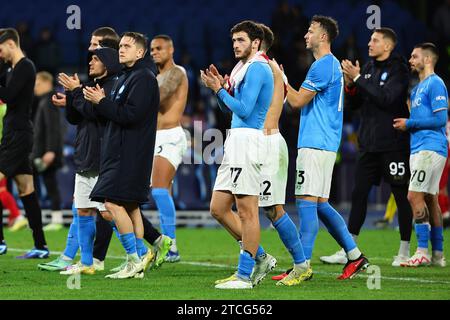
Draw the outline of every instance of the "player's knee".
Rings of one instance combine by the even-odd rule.
[[[213,202],[210,206],[210,212],[211,216],[215,218],[217,220],[221,220],[224,214],[224,211],[220,206]]]
[[[253,209],[252,211],[252,208],[246,207],[240,207],[242,208],[238,208],[238,213],[239,217],[242,222],[255,220],[257,213],[256,211],[256,215]]]
[[[412,192],[408,192],[407,198],[410,204],[413,206],[417,205],[418,203],[422,201],[422,196],[420,194]]]

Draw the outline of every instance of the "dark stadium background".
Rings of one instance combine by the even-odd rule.
[[[209,0],[61,1],[37,0],[33,1],[2,1],[0,5],[0,27],[16,27],[21,33],[22,48],[35,63],[38,71],[45,70],[55,74],[61,71],[86,73],[86,54],[91,32],[99,26],[111,26],[119,33],[132,30],[144,33],[150,38],[157,34],[168,34],[173,38],[175,46],[175,62],[185,67],[188,73],[190,87],[188,103],[183,121],[183,127],[193,133],[193,120],[201,121],[203,130],[215,127],[224,131],[230,122],[220,113],[209,90],[200,87],[198,70],[214,62],[223,72],[230,72],[234,63],[229,32],[231,26],[240,20],[253,19],[269,25],[275,32],[276,42],[270,53],[284,66],[291,84],[295,87],[299,87],[312,61],[312,55],[306,51],[303,38],[312,15],[317,14],[330,15],[339,21],[340,33],[331,50],[340,59],[344,58],[359,59],[361,63],[367,61],[367,44],[371,31],[366,27],[367,7],[376,3],[381,9],[381,26],[394,28],[400,40],[396,51],[408,58],[414,45],[425,40],[435,42],[441,50],[441,58],[436,72],[449,83],[450,65],[450,1],[428,1],[424,0],[406,1],[355,1],[351,0],[331,1],[322,0],[306,1],[299,0],[281,1],[274,0],[256,1],[232,0],[223,1]],[[182,164],[179,169],[174,186],[174,199],[178,209],[195,210],[206,210],[208,206],[217,166]],[[358,125],[358,115],[346,112],[340,156],[335,168],[331,200],[343,211],[348,210],[352,186],[356,152],[356,140],[355,131]],[[289,180],[286,199],[292,204],[294,188],[296,146],[299,118],[298,114],[286,106],[280,124],[281,130],[288,143],[290,155]],[[72,156],[75,127],[66,124],[64,155],[65,164],[58,174],[64,208],[70,208],[72,202],[73,182],[73,171]],[[371,211],[383,211],[389,194],[389,188],[384,185],[372,191],[369,202]],[[74,4],[81,8],[81,30],[70,30],[66,27],[67,7]],[[192,148],[186,156],[192,160],[201,154]],[[41,199],[44,208],[49,208],[44,188]],[[147,208],[155,208],[152,202]]]

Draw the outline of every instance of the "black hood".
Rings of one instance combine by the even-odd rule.
[[[390,56],[386,60],[382,61],[377,61],[374,59],[373,58],[373,63],[378,66],[397,64],[402,64],[409,68],[409,64],[405,57],[396,52],[392,52]]]
[[[97,48],[92,54],[97,56],[101,62],[105,65],[106,68],[108,73],[108,77],[118,74],[121,71],[122,67],[119,61],[119,58],[118,51],[114,49],[110,48]]]
[[[124,71],[128,71],[140,69],[147,68],[151,70],[155,76],[158,74],[158,70],[155,63],[154,62],[148,51],[147,52],[144,57],[136,61],[136,62],[131,68],[125,67]]]

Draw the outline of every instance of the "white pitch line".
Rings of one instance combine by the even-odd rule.
[[[450,281],[441,281],[425,279],[410,278],[390,277],[386,276],[382,276],[379,278],[386,280],[404,281],[408,282],[429,283],[447,284],[450,285]],[[187,261],[179,261],[178,264],[183,264],[196,266],[207,267],[211,267],[229,269],[234,269],[237,267],[230,265],[205,262]],[[331,275],[339,277],[340,273],[334,273],[318,271],[314,271],[315,274]],[[8,248],[8,251],[15,252],[26,252],[30,250],[12,248]],[[124,256],[117,256],[107,255],[107,258],[112,259],[119,259],[124,260]],[[63,253],[58,251],[52,251],[50,255],[60,255]],[[273,271],[280,272],[284,272],[286,269],[277,268]],[[359,273],[358,277],[367,278],[370,276]],[[79,256],[79,254],[76,255]]]

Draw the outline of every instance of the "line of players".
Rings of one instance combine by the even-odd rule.
[[[104,27],[93,31],[89,48],[89,81],[82,84],[77,75],[69,76],[63,73],[59,75],[58,80],[65,90],[65,94],[59,93],[53,96],[53,102],[56,106],[65,107],[67,120],[78,127],[74,159],[76,169],[73,212],[74,218],[69,230],[66,247],[63,254],[54,261],[39,264],[40,269],[70,274],[78,273],[91,274],[104,269],[104,261],[113,229],[121,240],[123,240],[114,223],[111,214],[104,204],[90,200],[91,193],[98,180],[100,165],[100,145],[104,135],[106,120],[93,108],[95,104],[88,100],[85,90],[92,86],[101,86],[103,92],[111,93],[119,78],[124,58],[118,55],[131,55],[124,48],[133,47],[135,55],[129,58],[132,64],[141,61],[149,64],[144,66],[157,75],[159,90],[159,109],[157,122],[154,169],[151,181],[152,193],[159,210],[163,235],[159,233],[143,215],[144,233],[143,237],[153,246],[152,250],[147,250],[142,241],[142,236],[136,239],[137,246],[140,250],[139,255],[156,269],[165,261],[175,262],[180,260],[176,244],[175,233],[175,208],[170,192],[171,184],[178,166],[187,147],[186,135],[180,125],[180,120],[186,104],[188,88],[188,82],[185,70],[173,62],[174,47],[171,38],[165,35],[159,35],[153,38],[149,50],[145,36],[135,33],[131,33],[121,39],[112,28]],[[2,58],[11,63],[9,56],[21,58],[23,54],[20,48],[20,40],[16,31],[10,28],[2,33]],[[43,239],[42,224],[38,225],[37,220],[41,221],[40,215],[34,216],[32,226],[37,228],[38,245],[21,257],[28,259],[49,257],[49,252]],[[119,277],[127,265],[127,261],[113,270]],[[82,260],[72,266],[73,260],[80,247]],[[8,249],[2,238],[0,254],[5,254]],[[12,99],[6,91],[4,100],[14,105]],[[35,85],[30,76],[28,85]],[[128,41],[127,46],[120,42]],[[13,90],[7,87],[1,90]],[[96,219],[97,212],[102,213]],[[19,91],[24,88],[13,88]],[[6,157],[6,151],[1,153]]]
[[[219,169],[211,202],[211,213],[239,243],[241,248],[237,270],[231,277],[216,281],[216,289],[250,289],[259,283],[276,265],[276,259],[265,252],[259,242],[258,202],[275,227],[294,261],[294,267],[284,274],[274,278],[278,280],[277,285],[297,285],[312,278],[310,262],[314,242],[318,229],[318,217],[324,223],[330,233],[343,248],[347,256],[347,262],[339,279],[350,279],[369,265],[368,260],[361,254],[341,217],[328,203],[333,167],[341,137],[342,124],[344,75],[339,63],[331,52],[331,43],[338,34],[337,22],[330,17],[314,16],[305,38],[307,47],[312,51],[315,59],[299,91],[287,84],[287,99],[293,108],[302,108],[299,132],[296,187],[297,205],[301,223],[299,234],[283,208],[287,173],[287,160],[285,143],[278,131],[278,120],[283,102],[283,87],[279,84],[283,74],[277,64],[265,55],[274,37],[266,26],[249,21],[238,24],[231,30],[235,57],[240,60],[229,77],[220,75],[213,65],[201,73],[203,84],[213,90],[223,111],[233,113],[231,129],[227,136],[222,164]],[[440,259],[444,262],[443,253],[442,219],[437,200],[439,181],[447,156],[447,144],[445,125],[447,121],[448,96],[444,82],[433,72],[438,58],[436,47],[430,43],[416,45],[411,55],[410,63],[412,71],[418,73],[420,82],[413,90],[411,96],[411,118],[392,118],[394,129],[411,132],[411,178],[408,196],[413,212],[418,242],[417,253],[400,265],[408,266],[428,265],[432,262],[427,250],[430,237],[430,223],[434,227],[431,231],[433,253],[440,253]],[[360,74],[350,78],[348,68],[344,68],[345,81],[356,81]],[[232,212],[233,202],[237,208],[237,215]]]
[[[336,153],[341,138],[343,103],[343,76],[339,63],[331,53],[331,43],[338,34],[337,23],[329,17],[315,16],[305,38],[316,59],[299,91],[283,84],[283,72],[275,62],[268,59],[265,53],[270,47],[273,36],[267,27],[248,21],[243,22],[232,29],[233,44],[236,56],[240,61],[229,77],[222,77],[213,65],[201,73],[204,83],[216,92],[220,107],[233,111],[233,123],[225,145],[225,158],[219,170],[211,203],[211,212],[242,246],[237,273],[226,279],[217,281],[216,288],[250,288],[259,283],[276,265],[276,260],[259,245],[258,199],[294,259],[294,268],[276,284],[295,285],[313,277],[309,262],[318,228],[318,216],[323,221],[332,235],[345,250],[349,261],[339,279],[350,278],[368,266],[368,262],[356,246],[339,214],[328,204],[328,196]],[[158,116],[158,129],[162,143],[157,143],[155,153],[155,166],[159,163],[161,177],[152,177],[153,195],[160,211],[164,234],[175,235],[174,207],[168,191],[186,144],[179,122],[186,100],[187,80],[182,69],[173,64],[165,69],[160,52],[163,46],[168,45],[169,55],[173,54],[173,45],[169,37],[155,37],[156,42],[151,51],[161,73],[158,77],[162,107]],[[283,104],[285,87],[290,106],[303,108],[299,135],[296,185],[297,205],[302,222],[299,234],[283,207],[287,173],[287,151],[286,144],[278,131],[278,121]],[[432,154],[438,164],[432,168],[423,164],[426,160],[418,159],[423,153],[422,145],[430,136],[428,132],[411,141],[417,146],[412,152],[418,154],[411,160],[415,189],[410,189],[410,200],[414,209],[420,249],[428,239],[425,233],[430,214],[436,219],[433,196],[424,195],[433,193],[436,173],[440,168],[440,158]],[[419,72],[422,81],[432,74],[438,56],[430,44],[416,47],[410,62],[414,70]],[[412,132],[439,127],[440,123],[427,116],[423,122],[419,120],[396,119],[394,126],[400,130],[415,128]],[[437,77],[434,101],[428,101],[437,113],[447,108],[447,93]],[[95,62],[101,61],[104,68],[101,76],[111,76],[107,67],[108,51],[101,48],[93,52],[90,71],[95,71]],[[83,259],[83,246],[80,241],[83,262],[66,270],[65,274],[82,273],[92,274],[95,269],[93,261]],[[68,92],[80,87],[78,77],[61,74],[59,80]],[[164,246],[155,245],[155,251],[149,259],[156,263],[155,257],[162,251],[167,252],[172,240],[168,239]],[[411,118],[428,97],[413,97]],[[84,179],[78,188],[92,188],[95,182]],[[123,264],[117,273],[119,278],[134,276],[126,273]],[[66,104],[64,96],[55,97],[55,104]],[[431,130],[438,141],[442,138],[440,130]],[[432,144],[426,144],[426,151],[437,151]],[[412,94],[421,94],[428,89],[428,85]],[[165,145],[179,145],[176,149],[166,150]],[[232,204],[236,203],[238,216],[232,212]],[[71,263],[70,257],[64,256],[60,259]],[[242,145],[246,145],[246,151],[239,150]],[[95,208],[102,209],[89,203],[89,208]],[[178,259],[175,248],[172,256]],[[262,159],[270,154],[270,161]],[[81,190],[85,198],[88,191]],[[156,240],[162,242],[163,235]],[[177,141],[170,141],[175,135]],[[89,239],[93,242],[92,233]]]

